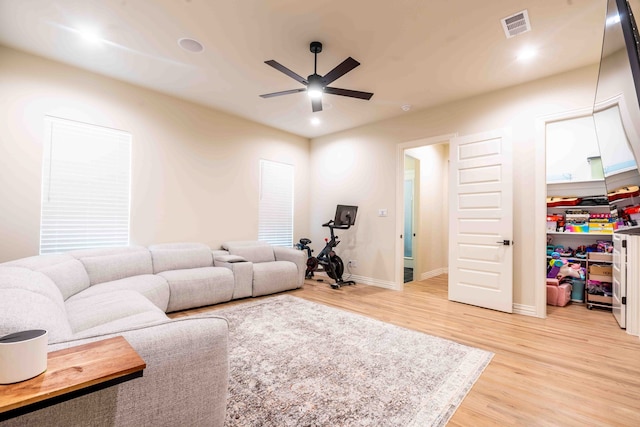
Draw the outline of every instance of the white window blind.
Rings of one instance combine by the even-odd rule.
[[[45,118],[46,127],[43,162],[42,208],[40,234],[40,254],[53,253],[85,248],[129,246],[130,183],[131,155],[131,135],[126,132],[50,117]]]
[[[293,193],[294,189],[293,176],[293,165],[264,160],[260,160],[260,189],[259,212],[259,225],[258,240],[268,241],[271,245],[293,247]]]

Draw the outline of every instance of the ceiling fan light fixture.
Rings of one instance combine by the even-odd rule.
[[[322,88],[309,86],[307,90],[308,96],[312,99],[318,99],[322,98]]]
[[[323,92],[323,86],[320,75],[315,74],[308,76],[308,83],[307,90],[308,96],[312,99],[321,99]]]

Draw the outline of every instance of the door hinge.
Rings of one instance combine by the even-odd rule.
[[[626,240],[622,240],[622,248],[626,248],[627,246],[627,240],[625,239]]]
[[[622,305],[626,305],[626,297],[622,297],[621,299],[621,303]]]

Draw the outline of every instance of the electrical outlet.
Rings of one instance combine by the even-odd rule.
[[[351,268],[357,268],[357,260],[349,260],[349,262],[348,263]]]

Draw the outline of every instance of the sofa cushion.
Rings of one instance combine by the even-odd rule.
[[[241,245],[237,246],[231,245],[228,250],[231,255],[236,255],[244,258],[248,261],[255,263],[259,263],[270,262],[275,261],[275,257],[274,252],[272,247],[268,245],[257,245],[253,246],[247,245]]]
[[[204,267],[179,270],[175,270],[165,271],[157,274],[166,279],[170,288],[170,297],[167,312],[176,311],[196,307],[210,305],[231,300],[234,288],[234,277],[231,270],[223,267]]]
[[[7,289],[16,288],[40,294],[46,297],[59,307],[64,310],[64,299],[59,289],[52,280],[42,273],[19,267],[0,267],[0,289]]]
[[[89,287],[89,278],[82,263],[70,255],[66,254],[48,254],[46,255],[34,256],[20,259],[3,264],[7,266],[17,266],[41,272],[53,280],[65,300],[71,296]]]
[[[71,298],[82,298],[114,291],[125,290],[132,290],[142,295],[164,312],[166,311],[170,296],[170,290],[167,281],[162,277],[157,275],[145,274],[108,282],[101,283],[93,286]]]
[[[298,271],[297,279],[298,287],[302,287],[304,283],[306,268],[307,270],[307,263],[308,257],[306,252],[297,249],[285,247],[275,246],[273,248],[276,260],[281,261],[288,261],[296,264]]]
[[[73,335],[73,340],[109,334],[119,333],[123,331],[127,331],[135,328],[146,327],[165,323],[170,320],[164,313],[156,311],[145,311],[120,318],[104,323],[102,323],[94,327],[83,330]]]
[[[49,332],[48,341],[51,343],[63,341],[71,337],[72,333],[60,291],[52,281],[42,273],[32,271],[27,269],[11,267],[0,267],[0,336],[31,329],[44,329]]]
[[[109,248],[104,248],[74,251],[70,252],[70,254],[81,261],[87,271],[91,285],[117,280],[133,276],[153,273],[151,257],[149,252],[146,248],[138,246],[129,246],[131,247]]]
[[[129,290],[120,290],[84,297],[78,295],[71,298],[65,302],[69,323],[74,334],[102,325],[105,325],[120,319],[130,318],[141,313],[150,312],[155,312],[166,317],[162,311],[147,299],[137,292]]]
[[[149,249],[152,255],[153,263],[153,272],[158,273],[170,270],[177,270],[193,268],[209,267],[213,266],[213,256],[210,248],[206,245],[199,243],[167,243],[149,246]]]
[[[17,288],[10,289],[0,289],[0,336],[22,331],[34,329],[43,329],[49,332],[48,340],[50,344],[67,340],[73,335],[65,313],[45,296],[37,293]]]
[[[273,261],[275,262],[253,264],[253,295],[254,297],[298,288],[298,268],[294,263],[287,261]]]

